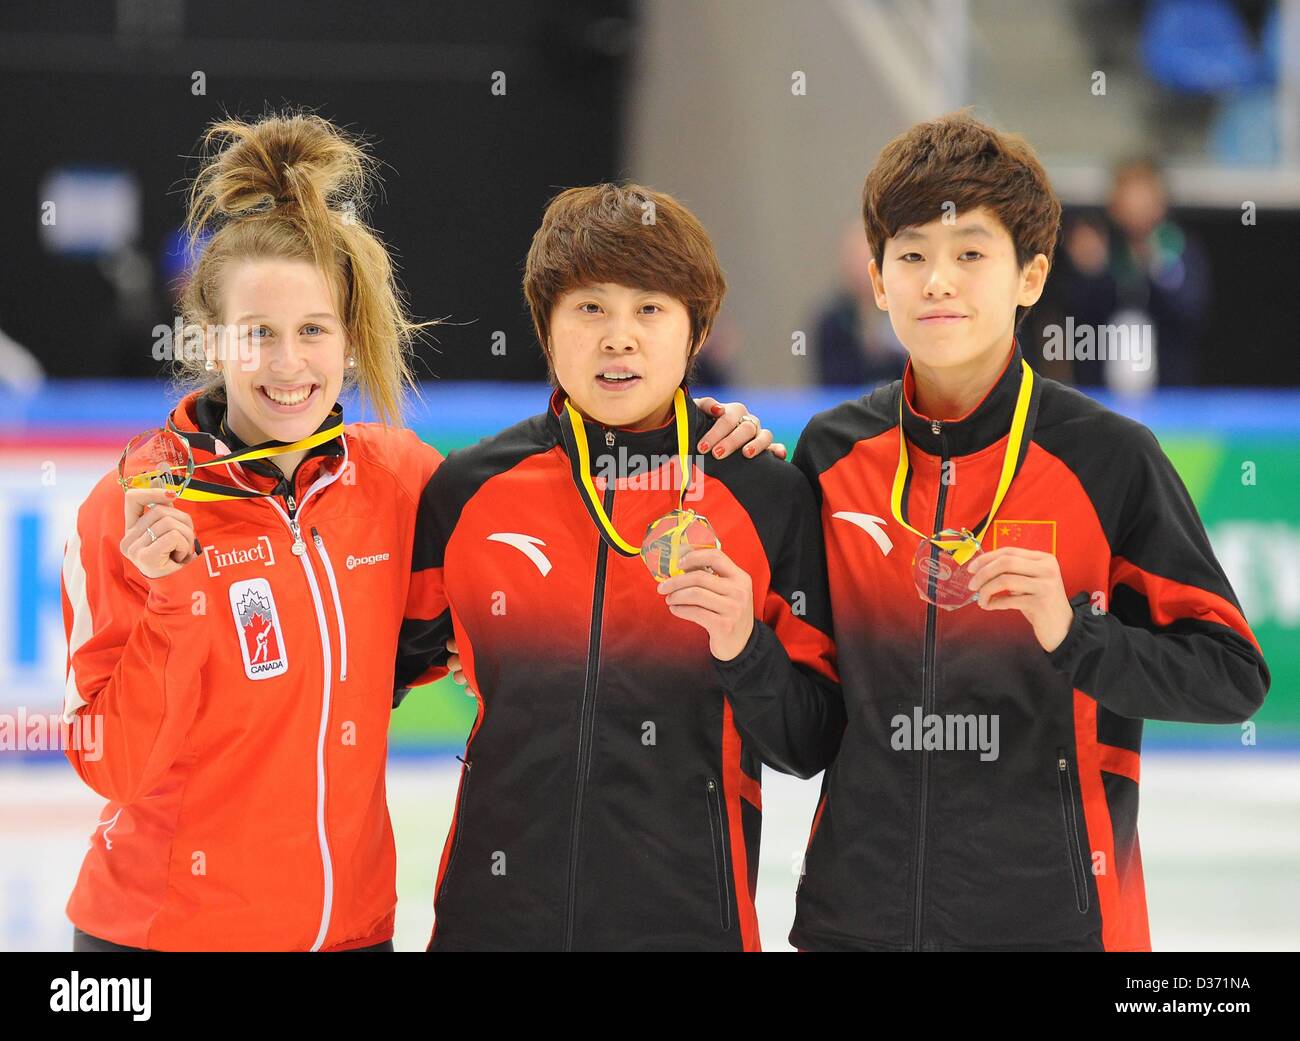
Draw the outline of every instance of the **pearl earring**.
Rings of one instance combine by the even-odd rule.
[[[347,361],[347,366],[350,368],[356,368],[356,361],[355,357],[349,357]]]
[[[205,364],[205,370],[209,372],[215,371],[216,367],[215,363],[212,359],[208,359]]]

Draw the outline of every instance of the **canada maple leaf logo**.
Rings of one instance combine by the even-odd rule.
[[[268,600],[252,589],[248,589],[237,604],[236,609],[249,657],[250,664],[277,660],[281,657],[272,616],[272,609]]]

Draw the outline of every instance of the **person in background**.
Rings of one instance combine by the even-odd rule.
[[[691,381],[692,387],[719,390],[725,389],[735,380],[736,374],[735,362],[742,344],[742,331],[735,319],[723,311],[718,316],[705,342],[698,353]]]
[[[1065,314],[1071,316],[1076,326],[1150,326],[1155,362],[1146,369],[1102,359],[1074,360],[1074,381],[1080,385],[1110,385],[1113,389],[1141,392],[1155,385],[1189,385],[1197,383],[1196,345],[1210,297],[1208,260],[1201,245],[1169,217],[1167,188],[1160,168],[1148,159],[1136,159],[1119,164],[1113,175],[1105,222],[1097,216],[1077,216],[1063,236],[1067,262],[1061,274],[1060,292]]]
[[[812,351],[817,365],[817,380],[822,385],[847,385],[869,387],[901,378],[907,356],[887,320],[875,306],[868,270],[871,254],[856,220],[847,227],[841,239],[840,258],[841,287],[816,316]]]

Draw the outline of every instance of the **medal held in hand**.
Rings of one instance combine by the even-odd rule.
[[[680,564],[681,557],[696,549],[721,548],[720,541],[707,519],[691,510],[674,510],[649,525],[639,554],[657,583],[684,572]]]
[[[178,432],[164,428],[143,432],[130,440],[123,451],[118,463],[118,480],[123,489],[144,488],[150,487],[166,489],[179,497],[189,485],[193,477],[195,464],[189,442]]]
[[[908,483],[909,466],[906,434],[903,423],[904,391],[899,391],[899,458],[891,495],[891,511],[896,523],[920,538],[912,562],[913,581],[921,599],[944,610],[956,610],[979,599],[968,587],[972,577],[968,569],[969,562],[981,552],[981,540],[990,527],[1025,456],[1032,436],[1036,411],[1033,370],[1021,359],[1022,374],[998,482],[991,507],[974,533],[966,529],[945,529],[929,537],[908,523],[904,493]]]
[[[972,533],[966,530],[946,529],[938,534],[919,541],[913,560],[913,577],[918,593],[923,600],[945,610],[955,610],[976,600],[978,595],[970,590],[971,575],[968,568],[969,563],[981,553],[980,545]]]
[[[166,428],[147,431],[130,439],[119,460],[117,480],[124,490],[149,487],[166,488],[178,499],[207,502],[266,497],[272,493],[205,481],[195,477],[195,470],[265,458],[308,449],[340,436],[345,430],[341,410],[336,406],[320,429],[307,437],[291,443],[268,441],[196,464],[190,441],[170,423]]]
[[[683,573],[679,560],[693,549],[721,547],[721,543],[707,519],[683,507],[692,472],[688,442],[689,430],[685,392],[679,387],[674,396],[674,402],[680,481],[678,507],[650,524],[640,547],[630,543],[619,534],[605,510],[590,474],[590,454],[582,418],[566,398],[564,405],[568,423],[561,426],[571,464],[574,481],[582,495],[587,510],[606,544],[617,553],[626,557],[640,556],[656,582]]]

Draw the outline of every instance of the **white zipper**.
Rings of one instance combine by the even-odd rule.
[[[324,889],[321,921],[311,952],[319,951],[327,935],[332,909],[334,886],[332,863],[325,823],[326,776],[324,755],[331,701],[332,656],[326,619],[318,582],[310,562],[304,553],[298,556],[308,581],[316,613],[322,649],[323,679],[321,718],[317,748],[317,822],[318,842],[322,859]],[[299,501],[295,521],[291,521],[287,513],[271,495],[263,499],[279,514],[292,534],[297,540],[296,521],[310,497],[339,478],[347,464],[347,443],[343,438],[344,464],[332,474],[318,478]]]
[[[346,629],[341,604],[341,598],[339,593],[334,570],[322,537],[314,527],[311,530],[314,541],[325,567],[330,588],[333,596],[337,623],[340,635],[341,647],[339,679],[341,683],[346,680],[347,670],[347,642]]]
[[[332,862],[325,823],[325,802],[326,788],[324,754],[331,698],[332,658],[325,616],[318,583],[310,563],[304,555],[299,557],[310,586],[316,612],[322,647],[324,684],[321,717],[316,755],[317,765],[317,825],[324,875],[324,891],[322,915],[318,933],[311,950],[317,952],[324,943],[332,910],[333,888]]]

